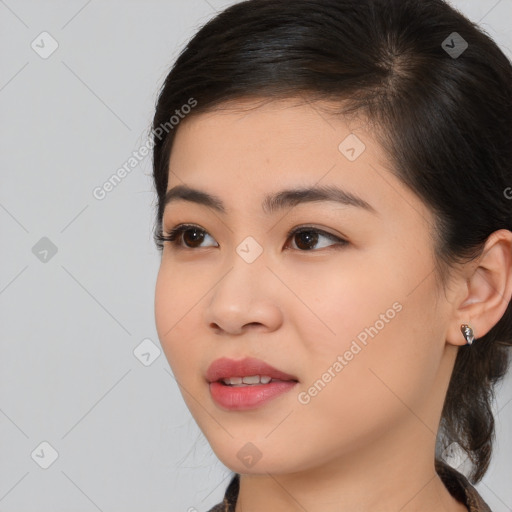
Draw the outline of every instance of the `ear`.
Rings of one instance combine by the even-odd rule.
[[[447,342],[454,345],[465,345],[466,342],[460,330],[461,324],[467,324],[473,329],[475,337],[475,343],[495,326],[504,315],[512,296],[512,231],[501,229],[491,234],[488,238],[481,256],[463,267],[462,274],[464,281],[459,298],[453,305],[454,309],[447,334]]]

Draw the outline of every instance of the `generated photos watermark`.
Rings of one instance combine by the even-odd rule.
[[[108,194],[116,188],[130,173],[151,151],[154,145],[154,140],[151,136],[145,143],[140,146],[137,150],[133,151],[131,156],[102,184],[94,188],[92,192],[94,198],[100,201],[104,200]],[[157,127],[151,131],[152,135],[160,140],[180,123],[192,110],[197,105],[197,101],[193,98],[189,98],[188,102],[179,109],[176,109],[174,115],[171,116],[169,120]]]
[[[369,327],[364,328],[351,343],[350,347],[342,355],[338,355],[336,359],[316,381],[305,391],[301,391],[297,396],[299,403],[305,405],[309,404],[312,398],[316,397],[350,362],[367,345],[369,337],[373,339],[376,336],[390,323],[403,308],[402,303],[396,302],[391,307],[387,309],[385,313],[381,313],[378,319]]]

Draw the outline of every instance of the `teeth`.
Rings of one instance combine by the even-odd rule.
[[[256,384],[260,383],[260,376],[256,375],[255,376],[243,377],[243,379],[242,380],[244,384]]]
[[[255,376],[234,377],[223,379],[223,382],[228,385],[238,386],[245,385],[267,384],[272,381],[272,378],[268,376],[264,376],[254,375]]]

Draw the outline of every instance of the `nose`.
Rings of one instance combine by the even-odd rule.
[[[226,333],[233,335],[239,335],[251,329],[255,329],[268,332],[278,329],[282,323],[283,316],[279,304],[278,296],[279,290],[278,281],[264,263],[263,258],[259,258],[256,262],[248,263],[237,255],[233,260],[230,268],[215,286],[209,298],[206,302],[204,313],[206,324],[218,334]]]

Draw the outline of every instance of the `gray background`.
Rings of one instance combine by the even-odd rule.
[[[231,474],[215,457],[187,411],[159,344],[154,324],[153,297],[159,257],[151,239],[155,199],[151,182],[151,158],[149,154],[101,201],[92,194],[146,142],[157,92],[175,58],[188,39],[215,12],[235,2],[216,0],[121,1],[77,0],[70,1],[0,0],[0,151],[1,159],[0,224],[2,236],[0,275],[0,512],[60,512],[203,511],[220,501]],[[510,375],[498,391],[496,407],[497,435],[496,452],[486,477],[476,486],[495,512],[512,511],[512,379]],[[452,3],[485,28],[512,58],[512,0],[459,0]],[[46,30],[59,46],[47,59],[40,56],[52,48]],[[59,456],[52,463],[52,449]]]

